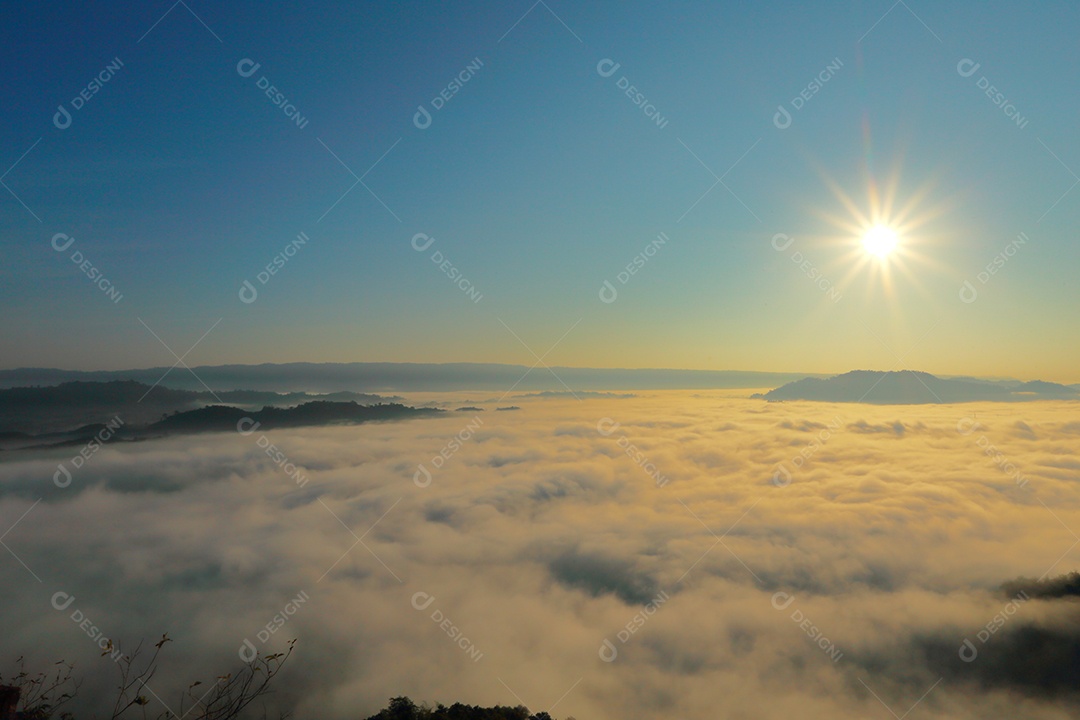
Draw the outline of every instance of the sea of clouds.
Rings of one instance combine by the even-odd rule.
[[[67,658],[85,681],[75,708],[97,708],[119,676],[86,627],[128,649],[170,633],[152,689],[169,706],[187,685],[237,669],[243,648],[272,653],[299,639],[269,705],[292,708],[297,718],[363,719],[400,694],[421,702],[518,705],[584,720],[639,718],[891,718],[1075,717],[1080,710],[1080,611],[1070,587],[1037,583],[1076,570],[1080,527],[1080,427],[1074,402],[886,407],[797,402],[768,404],[731,391],[642,393],[627,398],[516,398],[520,411],[496,411],[490,397],[411,396],[487,408],[419,420],[322,428],[225,433],[106,445],[59,487],[53,475],[78,449],[6,454],[0,462],[1,675],[8,676],[19,654],[33,670]]]

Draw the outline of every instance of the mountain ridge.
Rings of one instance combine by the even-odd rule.
[[[827,378],[805,378],[785,384],[766,393],[751,396],[772,402],[794,400],[880,404],[938,404],[986,401],[1009,402],[1056,399],[1080,399],[1080,390],[1074,387],[1039,380],[1026,382],[1014,381],[983,381],[976,379],[957,379],[943,378],[921,371],[906,370],[898,371],[855,370]]]
[[[340,391],[375,392],[477,390],[566,391],[560,379],[575,390],[716,389],[763,388],[817,374],[744,371],[689,370],[661,368],[581,368],[552,366],[550,370],[533,366],[501,363],[309,363],[305,362],[195,366],[191,371],[164,367],[121,370],[82,371],[51,368],[21,368],[0,370],[0,388],[34,385],[55,385],[76,380],[91,381],[132,380],[177,389],[204,391],[203,381],[215,392],[243,387],[263,391],[322,393]]]

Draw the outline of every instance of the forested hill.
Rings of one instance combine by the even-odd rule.
[[[388,707],[365,720],[556,720],[547,712],[532,713],[524,706],[496,706],[487,708],[456,703],[450,706],[446,706],[440,703],[433,707],[426,705],[418,706],[407,697],[398,697],[390,700]],[[571,716],[564,720],[575,720]]]

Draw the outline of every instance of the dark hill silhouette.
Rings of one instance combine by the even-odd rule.
[[[1012,390],[1016,393],[1034,393],[1044,397],[1075,398],[1080,397],[1080,391],[1074,387],[1054,383],[1037,380],[1021,384]]]
[[[1057,599],[1073,599],[1080,598],[1080,573],[1074,572],[1044,579],[1020,578],[1004,583],[1001,589],[1006,597],[1015,597],[1022,592],[1034,599],[1050,600]]]
[[[441,703],[433,707],[425,705],[418,706],[407,697],[397,697],[391,699],[387,707],[365,720],[555,720],[546,712],[531,714],[528,708],[522,705],[514,707],[498,706],[487,708],[457,703],[447,707]]]
[[[251,427],[253,423],[259,423],[261,430],[279,428],[339,424],[352,424],[377,420],[386,420],[413,417],[428,417],[446,412],[438,409],[415,408],[396,403],[369,405],[360,405],[354,402],[313,401],[291,408],[266,407],[254,412],[230,406],[215,405],[173,415],[151,425],[148,429],[152,432],[174,433],[178,432],[235,431],[239,422],[245,418],[250,418],[251,424],[246,423],[245,428]]]
[[[808,378],[789,383],[757,397],[770,401],[801,400],[879,404],[921,404],[987,401],[1016,401],[1044,399],[1080,398],[1080,392],[1071,387],[1042,381],[1019,383],[981,381],[972,379],[943,379],[928,373],[907,370],[890,372],[858,370],[824,379]]]

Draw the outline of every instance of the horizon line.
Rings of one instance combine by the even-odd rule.
[[[830,378],[853,372],[920,372],[946,379],[968,378],[987,381],[1058,382],[1063,385],[1080,384],[1076,382],[1036,379],[1026,380],[1010,375],[985,375],[941,373],[911,368],[885,370],[854,368],[837,372],[819,372],[768,370],[754,370],[654,367],[616,367],[561,365],[529,365],[522,363],[471,361],[420,362],[416,361],[315,361],[299,360],[286,362],[234,363],[205,364],[188,366],[189,370],[202,369],[277,367],[302,365],[319,366],[380,365],[445,367],[450,366],[493,366],[519,368],[540,369],[609,372],[653,372],[731,374],[781,376],[796,376]],[[51,366],[25,366],[0,368],[0,373],[33,372],[85,373],[131,373],[161,370],[171,366],[157,365],[144,367],[81,369]],[[182,369],[175,365],[171,369]]]

